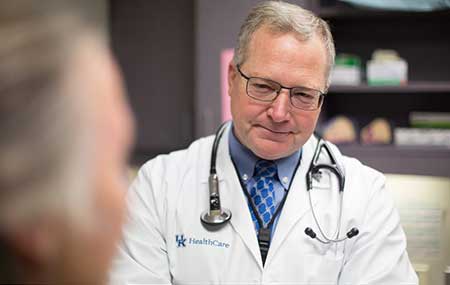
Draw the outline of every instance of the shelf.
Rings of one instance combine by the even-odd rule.
[[[450,81],[440,81],[432,82],[428,81],[426,82],[411,82],[406,85],[396,86],[371,86],[364,84],[356,86],[348,85],[331,85],[328,92],[331,93],[368,93],[372,94],[381,93],[443,93],[450,92]]]
[[[384,173],[399,174],[425,175],[432,176],[450,177],[450,148],[440,147],[427,147],[413,146],[409,147],[403,146],[385,145],[365,146],[354,144],[350,145],[340,145],[338,149],[345,155],[357,158],[363,163]],[[156,149],[149,151],[135,150],[130,163],[135,166],[140,166],[150,159],[154,158],[158,154],[168,153],[173,150],[167,149]]]
[[[434,176],[450,177],[450,148],[440,147],[408,146],[383,145],[373,146],[350,145],[341,145],[339,147],[342,153],[349,156],[354,157],[358,159],[365,164],[370,166],[384,173],[405,174],[425,175]]]
[[[411,17],[418,18],[443,17],[450,15],[450,10],[446,9],[430,11],[404,11],[396,10],[380,9],[368,7],[358,6],[353,6],[346,3],[339,2],[334,5],[328,6],[315,5],[313,9],[319,16],[326,19],[345,18],[362,18],[360,19],[369,18],[400,18],[398,17],[406,18]]]

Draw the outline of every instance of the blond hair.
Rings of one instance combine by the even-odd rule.
[[[81,39],[95,32],[65,6],[54,1],[37,1],[35,5],[30,1],[19,1],[0,1],[0,129],[2,133],[0,137],[0,228],[16,225],[47,214],[64,215],[78,221],[81,215],[85,215],[89,207],[90,183],[87,178],[89,173],[89,136],[83,116],[83,103],[79,96],[73,96],[64,89],[69,60],[73,57]]]

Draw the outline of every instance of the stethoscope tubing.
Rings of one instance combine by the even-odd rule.
[[[311,228],[306,228],[305,233],[312,238],[317,240],[324,244],[337,243],[344,241],[357,235],[359,232],[357,228],[353,228],[345,235],[347,237],[339,238],[342,221],[343,207],[343,197],[345,186],[345,177],[344,173],[337,164],[337,160],[330,149],[329,145],[318,135],[318,141],[309,168],[307,175],[307,189],[309,200],[309,202],[313,218],[320,233],[323,239],[318,237]],[[326,169],[335,175],[338,181],[339,193],[340,197],[339,202],[339,206],[337,226],[334,234],[330,238],[322,228],[315,212],[311,196],[311,192],[313,189],[313,185],[312,185],[315,173],[320,175],[320,169]],[[322,151],[323,147],[330,158],[331,164],[317,164],[320,155]]]
[[[318,229],[320,233],[325,240],[326,241],[323,241],[316,237],[317,239],[323,243],[327,244],[331,243],[340,242],[346,240],[347,238],[338,239],[340,232],[342,214],[342,210],[343,194],[339,193],[340,197],[340,201],[339,214],[338,221],[335,233],[331,236],[336,236],[336,238],[334,239],[327,236],[320,225],[319,221],[316,215],[313,205],[311,195],[311,191],[306,191],[308,192],[309,202],[312,214]]]

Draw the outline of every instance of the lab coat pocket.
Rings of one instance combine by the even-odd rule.
[[[340,271],[341,271],[343,260],[343,255],[341,254],[336,255],[331,253],[330,251],[323,255],[311,254],[303,254],[303,276],[305,283],[303,284],[319,284],[324,285],[333,284],[337,284]]]

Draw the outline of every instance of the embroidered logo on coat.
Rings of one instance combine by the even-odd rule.
[[[206,238],[204,237],[199,239],[194,237],[185,237],[184,234],[177,234],[176,236],[175,234],[176,244],[177,248],[191,246],[207,246],[221,248],[229,248],[230,244],[214,239]]]
[[[186,237],[185,239],[183,234],[179,235],[176,235],[176,239],[177,247],[186,247],[185,241],[186,243]]]

